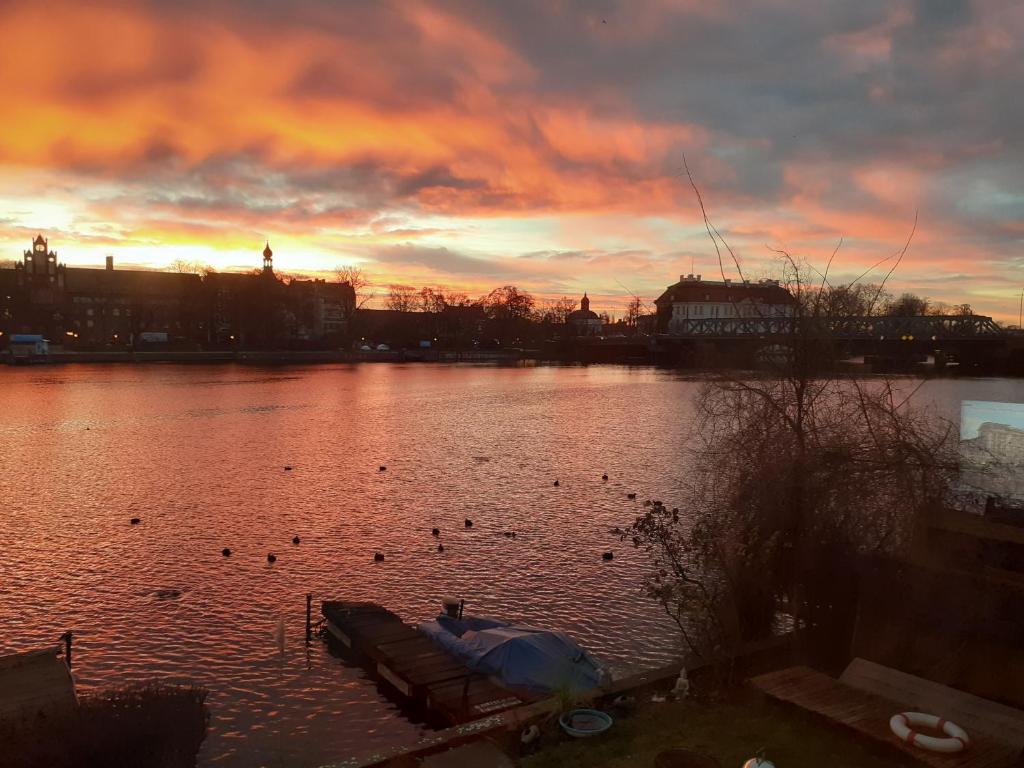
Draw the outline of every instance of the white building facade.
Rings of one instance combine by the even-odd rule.
[[[656,300],[658,332],[673,335],[757,334],[773,332],[779,320],[793,316],[796,302],[793,296],[775,280],[743,281],[722,280],[716,281],[703,280],[701,275],[682,275],[679,282],[671,286]]]

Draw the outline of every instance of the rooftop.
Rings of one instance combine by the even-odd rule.
[[[680,275],[680,281],[668,287],[654,303],[661,305],[677,302],[713,302],[726,303],[750,301],[766,304],[779,304],[792,305],[797,300],[776,280],[761,279],[755,282],[747,280],[734,281],[727,279],[719,281],[703,280],[701,275]]]

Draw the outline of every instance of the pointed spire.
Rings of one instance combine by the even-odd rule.
[[[269,245],[269,239],[263,251],[263,271],[265,275],[273,275],[273,260],[272,262],[273,253]]]

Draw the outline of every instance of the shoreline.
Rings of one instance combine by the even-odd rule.
[[[105,351],[65,351],[51,352],[46,359],[36,359],[15,363],[8,359],[0,358],[0,362],[15,367],[49,366],[81,363],[92,364],[182,363],[213,364],[231,363],[272,365],[383,362],[512,362],[527,359],[537,359],[515,351],[457,351],[401,350],[382,352],[352,352],[340,350],[109,350]]]
[[[53,351],[44,359],[14,361],[0,354],[0,367],[39,368],[78,364],[110,364],[114,365],[159,364],[205,365],[226,364],[269,366],[387,363],[480,364],[507,365],[524,363],[546,365],[614,365],[694,372],[744,369],[746,366],[714,365],[688,365],[655,359],[613,355],[596,359],[582,359],[578,356],[545,354],[539,350],[468,350],[464,351],[417,349],[382,351],[310,350],[127,350]],[[837,373],[841,375],[892,375],[928,378],[975,378],[979,377],[1024,378],[1024,371],[1014,366],[937,366],[919,363],[894,366],[892,360],[841,361]]]

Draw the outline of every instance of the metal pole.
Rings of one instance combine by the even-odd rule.
[[[307,593],[306,598],[306,639],[307,643],[310,642],[312,636],[311,619],[311,605],[312,597],[311,593]]]

